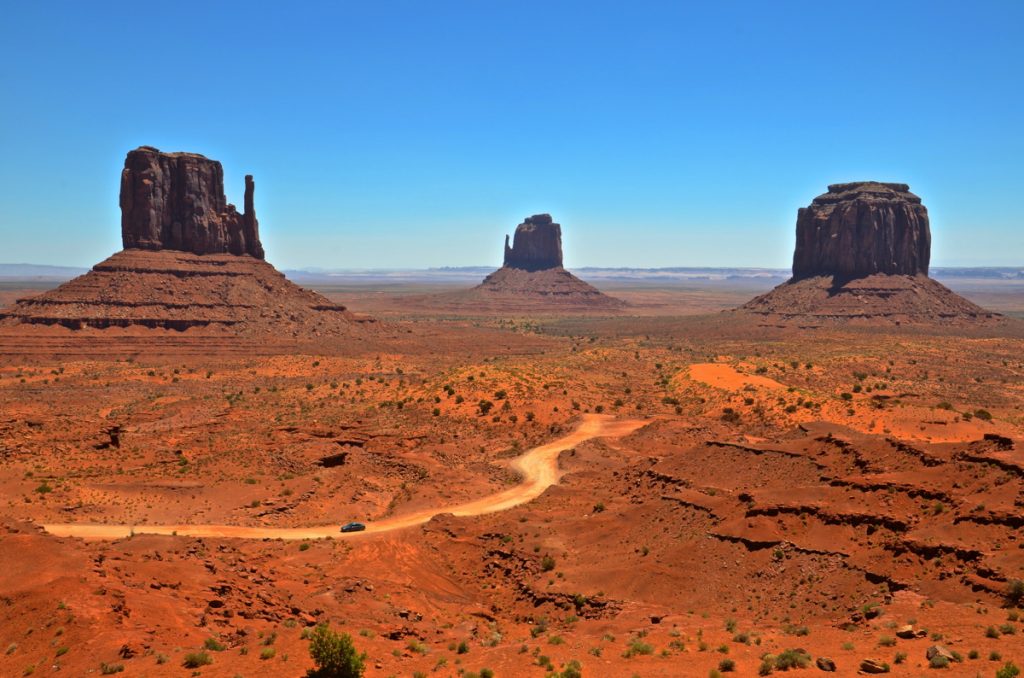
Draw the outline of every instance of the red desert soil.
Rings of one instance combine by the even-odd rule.
[[[367,676],[468,675],[489,667],[498,676],[546,676],[578,660],[585,676],[705,676],[730,659],[737,675],[756,675],[766,656],[797,648],[834,661],[840,675],[853,675],[867,659],[888,664],[893,675],[929,676],[927,648],[942,645],[953,657],[948,675],[991,676],[1008,661],[1024,664],[1022,615],[1010,584],[1024,578],[1024,359],[1024,333],[1013,323],[988,328],[774,328],[724,317],[439,316],[377,322],[371,332],[298,345],[135,327],[0,335],[0,675],[100,675],[101,663],[124,666],[124,675],[183,676],[185,656],[211,645],[201,676],[299,676],[312,666],[304,630],[322,621],[350,634],[367,657]],[[276,536],[327,524],[323,539],[247,539],[183,534],[202,525]],[[40,525],[102,525],[123,537],[86,540],[47,533]],[[351,520],[406,528],[341,538],[336,526]],[[161,527],[178,526],[178,535],[146,534]],[[514,467],[524,455],[538,466]]]
[[[349,538],[407,528],[420,525],[443,513],[458,517],[479,515],[509,509],[537,498],[549,487],[557,483],[561,475],[558,463],[558,453],[591,438],[626,435],[647,424],[641,420],[613,420],[608,415],[584,415],[580,425],[572,432],[547,444],[537,447],[510,461],[510,468],[522,475],[522,482],[514,487],[467,503],[420,510],[371,524],[363,532],[340,534],[337,525],[291,528],[268,528],[222,525],[130,525],[118,526],[71,523],[42,525],[46,531],[61,537],[78,537],[86,539],[118,539],[141,533],[201,537],[225,537],[255,539],[282,539],[291,540],[331,538],[336,536]]]

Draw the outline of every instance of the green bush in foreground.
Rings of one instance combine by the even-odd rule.
[[[345,633],[338,634],[330,629],[328,625],[324,623],[317,626],[311,635],[310,654],[317,668],[307,671],[307,678],[361,678],[365,669],[365,653],[359,653],[356,649],[350,636]]]

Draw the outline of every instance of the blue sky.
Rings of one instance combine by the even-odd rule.
[[[548,211],[562,224],[568,266],[788,266],[791,262],[796,211],[834,182],[868,179],[907,182],[931,210],[935,265],[1024,265],[1024,2],[786,2],[404,2],[242,3],[6,2],[0,37],[0,261],[90,266],[120,248],[118,177],[126,151],[142,144],[201,153],[224,162],[228,199],[241,204],[244,173],[255,174],[257,211],[269,260],[282,267],[391,268],[499,264],[504,235],[529,214]]]

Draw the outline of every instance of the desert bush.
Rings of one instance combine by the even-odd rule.
[[[203,651],[186,653],[183,662],[183,666],[186,668],[199,668],[213,663],[212,659],[207,652]]]
[[[806,668],[810,662],[810,656],[801,650],[795,649],[786,649],[775,658],[775,668],[784,671],[791,669]]]
[[[578,660],[572,659],[563,668],[561,672],[557,674],[556,678],[582,678],[582,665]]]
[[[204,643],[204,648],[208,650],[215,651],[224,651],[226,648],[226,646],[215,638],[211,637],[206,639]]]
[[[1024,603],[1024,580],[1018,580],[1012,580],[1007,584],[1006,601],[1012,606],[1019,606]]]
[[[100,667],[100,671],[101,675],[111,675],[123,672],[125,668],[123,664],[109,664],[105,662],[101,662]]]
[[[331,630],[325,622],[317,626],[313,632],[310,647],[310,654],[317,668],[307,671],[307,678],[359,678],[363,675],[366,655],[358,652],[355,647],[350,636],[344,633],[339,634]]]
[[[631,640],[622,656],[625,658],[631,658],[638,655],[650,655],[654,653],[654,649],[652,645],[646,643],[637,637],[636,639]]]
[[[1021,671],[1013,662],[1007,662],[1005,665],[996,671],[996,678],[1015,678],[1020,675]]]

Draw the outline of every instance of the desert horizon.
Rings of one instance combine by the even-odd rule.
[[[1022,91],[1024,4],[994,0],[969,5],[911,0],[873,5],[649,2],[378,3],[7,3],[1,28],[0,181],[0,678],[124,676],[155,678],[711,678],[784,675],[1021,677],[1024,659],[1024,262]]]

